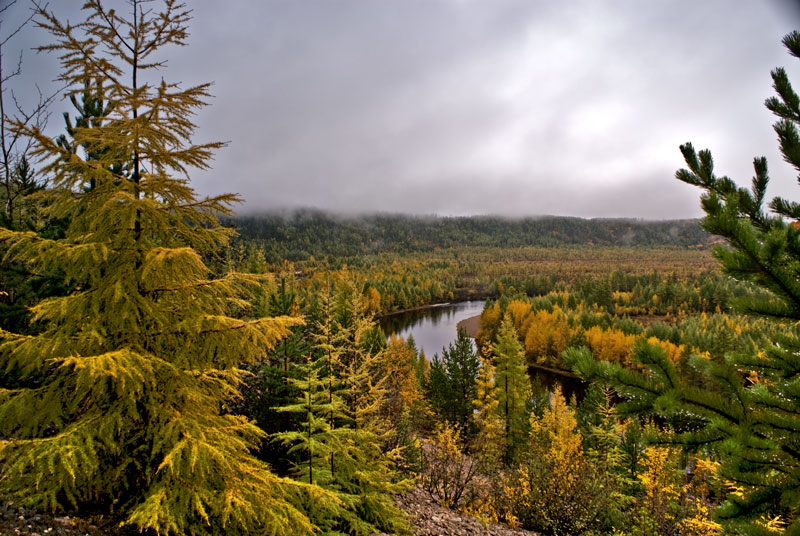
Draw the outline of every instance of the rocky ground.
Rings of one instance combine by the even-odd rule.
[[[484,524],[478,519],[459,512],[447,509],[436,503],[427,493],[419,488],[398,498],[401,507],[409,513],[411,523],[415,531],[415,536],[535,536],[535,533],[518,529],[512,529],[504,525],[493,523]],[[54,516],[32,512],[6,501],[0,501],[0,536],[133,536],[134,532],[130,529],[120,529],[115,523],[73,518],[66,516]]]
[[[519,529],[512,529],[505,525],[494,523],[485,524],[478,519],[456,511],[445,508],[437,503],[424,491],[419,488],[398,498],[401,507],[409,513],[411,522],[415,531],[415,536],[536,536],[536,533]]]
[[[103,520],[79,519],[67,516],[54,516],[30,511],[15,505],[11,501],[0,500],[0,536],[106,536],[110,534],[117,536],[131,536],[135,534],[129,529],[120,529],[115,521]]]

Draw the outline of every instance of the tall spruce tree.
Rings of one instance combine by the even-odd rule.
[[[436,353],[431,363],[431,369],[427,385],[429,398],[434,409],[458,428],[463,435],[467,432],[473,410],[473,401],[477,396],[476,382],[480,367],[480,361],[471,339],[464,329],[459,329],[456,341],[450,343],[447,348],[443,348],[441,357]]]
[[[159,10],[141,0],[130,0],[128,17],[94,0],[85,2],[86,21],[72,26],[40,8],[38,25],[53,34],[56,43],[41,48],[59,53],[63,69],[60,78],[74,96],[83,93],[85,80],[96,80],[101,94],[113,105],[101,124],[75,125],[71,132],[75,152],[22,123],[17,126],[36,140],[35,155],[43,160],[52,185],[49,215],[69,220],[63,239],[46,239],[31,233],[0,230],[12,257],[37,269],[61,270],[72,294],[44,300],[33,308],[33,317],[44,329],[33,337],[0,332],[0,370],[20,378],[19,384],[0,389],[0,494],[17,497],[24,504],[57,510],[89,508],[121,516],[127,524],[165,534],[311,533],[313,526],[296,506],[300,485],[277,477],[250,453],[264,434],[245,418],[229,413],[229,403],[240,385],[240,363],[258,360],[299,321],[289,317],[251,318],[246,295],[260,284],[258,277],[229,274],[215,278],[203,262],[227,245],[231,233],[216,220],[237,198],[230,194],[199,200],[188,185],[189,168],[206,168],[218,143],[194,144],[192,116],[208,96],[209,84],[185,88],[162,81],[151,83],[153,71],[165,67],[160,55],[165,46],[185,44],[190,12],[177,0],[164,0]],[[307,485],[303,494],[316,492]]]
[[[770,299],[745,298],[733,302],[740,312],[769,317],[782,324],[785,332],[770,345],[755,354],[728,352],[721,363],[693,355],[689,364],[707,379],[708,389],[698,389],[680,377],[660,346],[641,342],[635,347],[634,358],[649,369],[649,374],[641,374],[610,363],[594,362],[587,350],[569,351],[566,356],[580,375],[608,383],[629,400],[619,408],[627,413],[654,412],[668,418],[680,418],[684,432],[672,437],[689,449],[715,449],[721,459],[720,475],[736,487],[716,514],[729,531],[745,534],[770,534],[763,519],[780,515],[786,534],[800,534],[800,349],[796,323],[800,316],[800,204],[775,197],[769,204],[770,213],[764,207],[768,177],[766,158],[754,158],[755,176],[750,190],[738,187],[730,178],[716,176],[710,151],[697,151],[688,143],[680,147],[688,167],[677,172],[678,180],[703,188],[704,229],[726,238],[729,247],[718,247],[714,252],[725,273],[737,279],[749,281],[773,293]],[[800,99],[791,86],[784,68],[772,70],[773,87],[778,95],[767,99],[766,105],[779,119],[774,125],[784,159],[800,172]],[[782,41],[792,55],[800,59],[800,32],[791,32]]]

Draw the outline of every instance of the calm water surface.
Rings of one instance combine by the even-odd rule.
[[[479,315],[483,311],[485,300],[454,303],[385,317],[379,323],[387,336],[395,334],[406,339],[412,333],[418,350],[423,348],[426,356],[430,359],[436,354],[441,355],[443,347],[447,347],[457,337],[457,323],[464,319]],[[531,366],[528,371],[532,379],[538,380],[544,388],[551,390],[558,384],[561,388],[568,400],[574,395],[581,401],[587,388],[587,384],[578,378],[563,375],[539,367]]]
[[[417,348],[424,350],[427,357],[432,358],[435,353],[441,354],[442,348],[447,346],[457,338],[457,323],[467,318],[479,315],[483,311],[485,300],[476,300],[449,304],[385,317],[379,322],[386,336],[396,335],[407,339],[409,334],[413,335]]]

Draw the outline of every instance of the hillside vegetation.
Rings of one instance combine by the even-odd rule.
[[[545,247],[575,245],[624,246],[672,246],[707,248],[715,239],[702,229],[698,220],[648,221],[625,219],[588,219],[565,217],[546,217],[511,219],[493,216],[447,217],[396,215],[385,214],[344,217],[313,210],[300,210],[295,212],[245,215],[226,220],[226,224],[234,226],[244,240],[262,243],[267,260],[273,262],[280,259],[295,261],[324,256],[348,257],[392,252],[397,253],[425,252],[437,249],[465,246],[486,246],[508,248],[531,246]]]

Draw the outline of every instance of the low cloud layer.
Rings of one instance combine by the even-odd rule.
[[[246,201],[242,211],[311,206],[341,212],[407,212],[421,214],[571,215],[593,217],[677,218],[699,216],[698,192],[672,178],[682,163],[678,145],[687,141],[712,149],[720,172],[749,184],[753,156],[766,155],[770,160],[774,184],[770,193],[796,198],[794,171],[780,160],[771,126],[773,119],[762,103],[772,93],[769,69],[784,64],[800,85],[800,69],[779,43],[782,36],[796,27],[800,17],[788,4],[722,0],[690,1],[581,0],[559,4],[527,0],[388,0],[223,2],[195,0],[189,47],[172,51],[165,78],[190,84],[215,80],[213,105],[199,113],[198,141],[229,140],[231,145],[219,153],[212,171],[194,173],[194,185],[201,194],[237,191]],[[81,16],[59,4],[53,9],[75,21]],[[47,38],[32,30],[24,37],[30,42]]]

